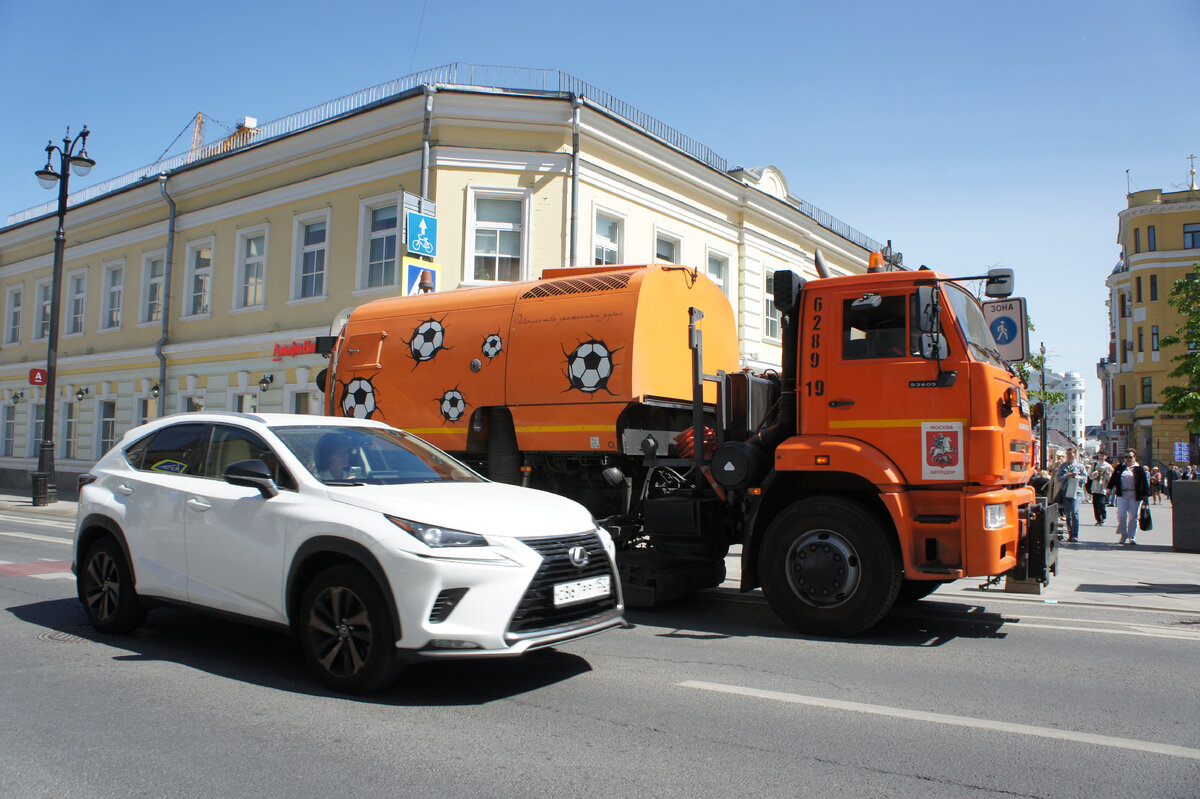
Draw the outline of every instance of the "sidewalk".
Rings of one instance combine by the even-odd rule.
[[[1172,547],[1171,505],[1165,502],[1151,507],[1155,529],[1137,534],[1138,545],[1131,547],[1118,545],[1114,508],[1109,510],[1109,518],[1103,526],[1095,526],[1092,505],[1086,504],[1080,507],[1080,542],[1073,544],[1060,543],[1058,573],[1040,594],[1024,594],[1005,591],[1004,582],[981,591],[984,578],[969,578],[953,582],[938,589],[935,596],[945,598],[957,595],[964,601],[980,602],[990,597],[1030,602],[1147,608],[1200,615],[1200,553],[1176,552]],[[16,512],[74,521],[77,507],[76,502],[61,500],[45,507],[33,507],[30,495],[0,494],[0,512]],[[740,578],[740,547],[734,547],[726,558],[727,578],[718,590],[737,591]]]

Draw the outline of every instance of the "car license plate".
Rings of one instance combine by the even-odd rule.
[[[568,583],[554,585],[554,606],[563,606],[610,595],[611,591],[609,574],[597,577]]]

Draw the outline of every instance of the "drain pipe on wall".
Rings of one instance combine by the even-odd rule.
[[[164,348],[168,340],[169,332],[170,306],[173,255],[176,221],[176,204],[167,192],[168,175],[164,173],[159,175],[161,193],[169,206],[169,211],[166,253],[164,267],[163,294],[161,301],[161,336],[155,347],[155,354],[159,361],[159,368],[157,413],[160,418],[165,415],[167,389],[166,374],[167,363]]]
[[[422,145],[420,188],[421,200],[427,199],[429,195],[430,143],[434,95],[437,91],[436,87],[426,84],[424,88],[425,100]],[[425,210],[422,204],[420,210],[423,214]]]
[[[572,139],[571,184],[570,237],[570,267],[578,266],[578,209],[579,187],[580,141],[580,118],[582,99],[579,95],[572,95]]]

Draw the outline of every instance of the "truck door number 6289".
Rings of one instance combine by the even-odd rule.
[[[823,306],[823,297],[814,297],[812,305],[812,315],[810,325],[811,332],[809,362],[810,367],[815,368],[819,366],[821,359],[821,335],[820,331],[822,319],[821,313]],[[824,380],[815,380],[805,382],[807,396],[820,396],[824,394]]]

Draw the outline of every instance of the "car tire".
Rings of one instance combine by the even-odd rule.
[[[77,592],[90,624],[99,632],[116,634],[130,632],[138,627],[144,619],[146,611],[136,592],[131,568],[121,547],[115,539],[106,535],[92,543],[88,548],[78,567],[77,578]]]
[[[384,594],[373,578],[357,565],[338,565],[319,573],[307,587],[301,601],[297,632],[301,650],[308,665],[322,682],[338,692],[356,694],[370,693],[384,688],[398,677],[403,667],[396,654],[394,626]]]
[[[899,550],[875,515],[862,505],[840,497],[811,497],[789,506],[768,527],[759,556],[759,571],[765,596],[775,613],[800,632],[832,636],[852,636],[872,627],[891,609],[900,586],[902,574]]]

